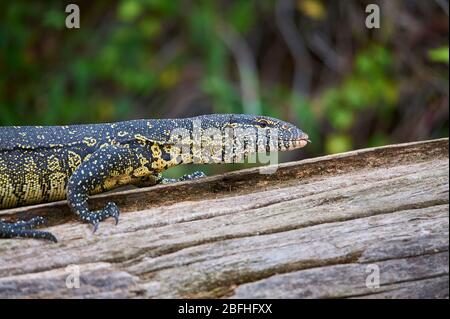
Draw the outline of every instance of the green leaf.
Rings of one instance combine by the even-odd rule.
[[[121,3],[118,9],[118,15],[120,19],[124,21],[129,22],[133,20],[140,14],[142,10],[141,3],[137,1],[133,0],[126,0]]]
[[[327,13],[326,7],[323,5],[321,1],[317,0],[298,0],[297,3],[297,9],[310,18],[318,20],[322,20],[326,17]]]
[[[333,110],[330,115],[330,121],[335,128],[342,131],[345,130],[350,129],[354,122],[354,114],[352,110],[350,110],[343,108],[339,108],[341,109],[333,109]]]
[[[161,22],[153,18],[148,18],[146,19],[139,24],[140,28],[143,32],[148,38],[152,38],[157,35],[161,32]]]
[[[43,26],[44,26],[56,29],[62,29],[65,25],[65,20],[66,16],[64,14],[62,10],[50,9],[45,14],[42,22]]]
[[[338,134],[334,134],[327,137],[325,147],[327,153],[330,154],[339,153],[351,150],[352,148],[352,144],[351,137],[347,135]]]
[[[241,1],[234,2],[228,14],[228,20],[234,27],[239,32],[244,33],[248,31],[254,23],[255,17],[254,13],[256,9],[253,1],[245,0],[247,1],[239,2]]]
[[[428,51],[428,56],[431,61],[441,63],[445,63],[449,64],[449,46],[444,46],[442,47],[431,49]]]
[[[342,91],[344,102],[347,106],[357,109],[361,109],[367,107],[367,102],[366,93],[361,87],[365,79],[350,78],[346,80],[343,86]]]

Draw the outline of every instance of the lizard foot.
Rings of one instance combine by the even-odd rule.
[[[202,178],[207,176],[204,172],[200,171],[196,171],[191,174],[186,174],[177,179],[169,178],[163,178],[162,180],[162,184],[167,184],[171,183],[197,179]]]
[[[119,217],[120,213],[119,209],[115,203],[109,202],[105,207],[103,210],[100,210],[92,212],[88,211],[89,212],[81,213],[80,215],[80,219],[84,222],[88,223],[94,226],[93,232],[95,233],[97,231],[99,223],[107,218],[112,217],[116,220],[115,221],[116,225],[117,225],[119,221]]]
[[[196,171],[191,174],[187,174],[180,177],[179,180],[179,181],[194,180],[200,178],[202,178],[207,176],[204,172],[200,171]]]
[[[32,230],[36,227],[45,223],[45,219],[42,217],[35,217],[27,221],[21,220],[13,223],[9,223],[0,220],[0,238],[29,238],[42,239],[49,240],[56,243],[57,241],[56,237],[50,232],[44,231]]]

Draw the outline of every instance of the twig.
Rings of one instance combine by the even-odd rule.
[[[295,65],[295,69],[293,85],[293,91],[302,96],[309,96],[311,88],[312,68],[311,70],[312,60],[303,42],[302,36],[297,29],[294,18],[294,5],[292,0],[279,0],[276,4],[276,23],[285,41],[294,60]]]
[[[245,113],[250,114],[261,114],[261,109],[259,91],[258,74],[255,60],[248,44],[244,38],[231,26],[224,23],[219,23],[216,29],[218,34],[234,56],[240,77],[240,82],[243,108]]]

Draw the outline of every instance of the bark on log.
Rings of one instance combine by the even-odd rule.
[[[186,297],[275,298],[448,298],[449,292],[449,187],[448,138],[430,141],[393,145],[281,164],[274,174],[261,174],[258,168],[243,170],[200,180],[100,195],[90,200],[93,206],[100,207],[109,201],[115,201],[123,212],[119,226],[104,221],[95,235],[89,226],[79,223],[69,212],[65,202],[60,202],[1,211],[0,218],[10,219],[42,215],[49,219],[50,229],[58,238],[60,243],[55,244],[34,240],[0,240],[0,297],[51,298],[57,297],[158,298]],[[66,286],[67,277],[76,270],[72,265],[80,268],[80,288],[71,289]],[[379,286],[371,279],[379,273]]]

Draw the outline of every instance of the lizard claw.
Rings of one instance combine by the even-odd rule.
[[[104,211],[108,213],[106,214],[105,218],[109,217],[113,217],[117,226],[117,223],[118,225],[120,212],[116,204],[112,202],[108,202],[104,210]]]
[[[42,238],[45,239],[49,240],[55,243],[59,242],[58,241],[56,237],[51,233],[47,232],[42,232],[40,233],[44,233]]]
[[[102,221],[109,217],[113,217],[117,226],[119,219],[120,211],[115,203],[109,202],[105,207],[103,210],[101,210],[93,212],[87,211],[83,213],[79,214],[82,221],[89,223],[94,226],[93,227],[93,233],[94,233],[98,230],[99,224]]]
[[[190,174],[183,175],[183,176],[179,178],[179,181],[193,180],[205,177],[207,177],[207,176],[204,172],[200,171],[196,171]]]

